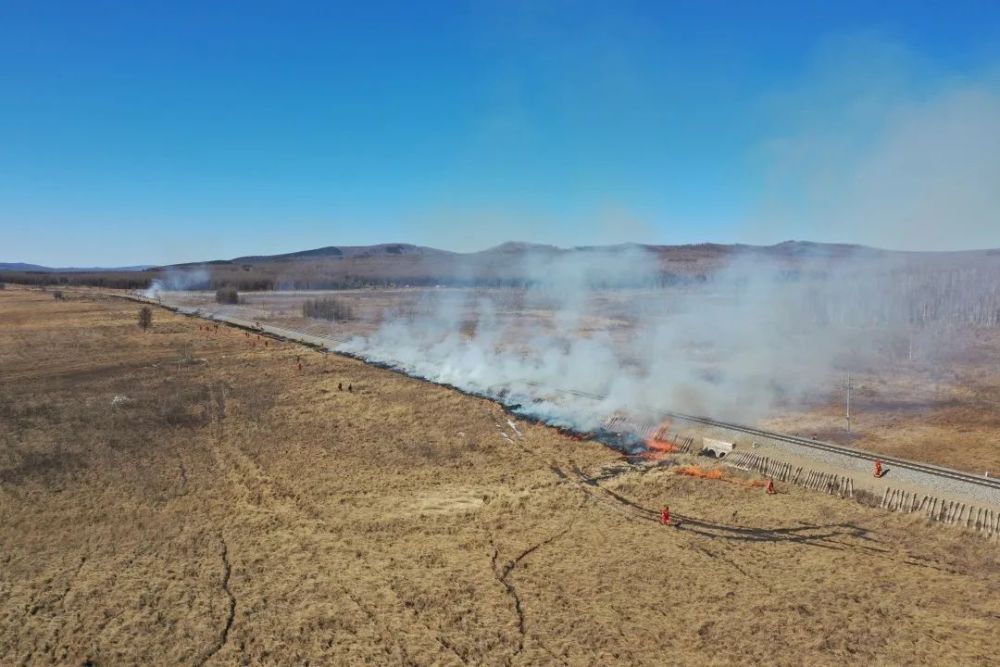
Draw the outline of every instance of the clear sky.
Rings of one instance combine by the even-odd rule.
[[[906,249],[1000,246],[1000,2],[920,1],[532,2],[40,2],[0,0],[0,260],[63,266],[180,262],[335,245],[406,242],[470,251],[511,239],[568,245],[633,241],[658,243],[731,242],[774,243],[788,238],[869,243]]]

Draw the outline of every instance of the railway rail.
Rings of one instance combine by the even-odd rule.
[[[671,411],[663,411],[663,417],[742,433],[789,444],[796,446],[866,461],[872,463],[877,459],[884,464],[921,473],[975,485],[1000,492],[1000,478],[987,477],[943,467],[876,453],[817,440],[778,433],[744,425],[712,419],[707,417]],[[577,396],[598,400],[604,399],[601,395],[573,390],[561,390]]]
[[[875,453],[816,440],[771,432],[762,429],[676,412],[666,412],[665,415],[674,419],[740,432],[797,446],[867,461],[873,462],[877,459],[888,465],[917,472],[980,486],[994,490],[1000,490],[1000,478],[987,477],[943,467]]]

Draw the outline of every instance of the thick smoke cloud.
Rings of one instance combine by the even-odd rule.
[[[796,404],[823,394],[842,383],[848,370],[865,368],[883,358],[893,341],[913,335],[919,312],[928,313],[921,273],[900,259],[866,251],[849,257],[803,259],[794,270],[754,252],[732,262],[703,285],[658,288],[659,257],[636,246],[613,250],[528,254],[521,269],[532,279],[526,291],[431,291],[419,306],[404,315],[385,314],[385,324],[374,335],[354,338],[337,349],[394,366],[411,374],[497,398],[547,422],[583,430],[596,429],[607,415],[619,411],[650,421],[658,420],[665,409],[751,421],[779,405]],[[976,284],[978,278],[966,276],[966,286]],[[983,310],[973,302],[968,313]],[[968,299],[979,298],[965,289]]]

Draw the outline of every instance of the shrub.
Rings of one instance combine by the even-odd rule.
[[[55,300],[64,300],[64,294],[61,290],[57,290],[52,293]]]
[[[145,331],[152,325],[152,312],[151,308],[147,306],[143,306],[138,312],[138,326]]]
[[[216,291],[216,301],[221,304],[226,304],[231,305],[239,303],[239,292],[233,287],[224,287]]]
[[[5,283],[0,282],[0,290],[4,290],[5,288]]]
[[[333,297],[325,297],[323,298],[306,300],[302,307],[303,317],[312,318],[324,319],[332,321],[345,321],[354,320],[355,316],[353,310],[350,305],[340,300]]]

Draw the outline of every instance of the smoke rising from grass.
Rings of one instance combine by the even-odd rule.
[[[150,285],[142,294],[147,298],[159,298],[162,292],[202,289],[207,289],[210,283],[210,274],[207,269],[201,267],[193,269],[167,269],[163,276],[152,281]]]
[[[951,267],[942,283],[940,267],[913,265],[903,257],[864,250],[831,257],[796,254],[794,265],[759,251],[747,251],[703,284],[657,288],[661,267],[655,251],[629,246],[610,250],[527,253],[520,268],[530,280],[526,290],[432,291],[407,315],[385,313],[383,326],[370,337],[355,337],[337,349],[396,367],[408,373],[498,399],[546,422],[586,431],[595,429],[611,413],[622,411],[646,420],[658,420],[666,409],[752,422],[778,406],[796,405],[825,394],[842,382],[848,370],[868,367],[900,355],[898,341],[946,323],[996,324],[995,318],[977,322],[978,312],[1000,312],[996,299],[996,263],[981,255],[988,277]],[[963,295],[958,306],[935,284],[948,284]],[[922,354],[932,357],[934,337],[924,336]]]

